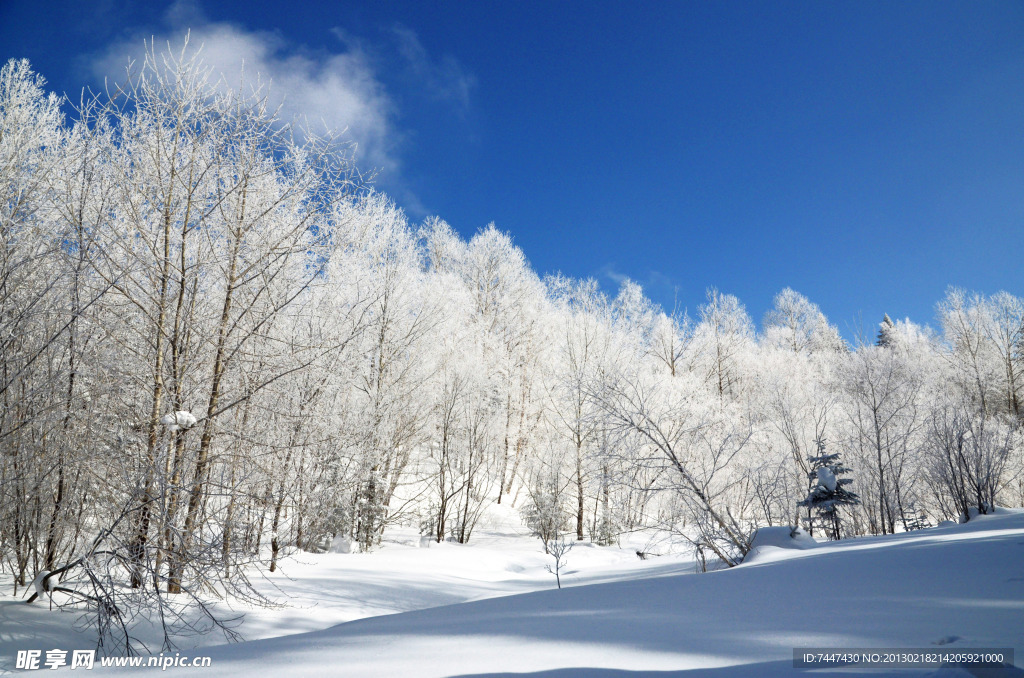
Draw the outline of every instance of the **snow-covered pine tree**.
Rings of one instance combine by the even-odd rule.
[[[876,343],[877,347],[890,348],[895,345],[895,324],[886,312],[882,321],[879,326],[879,330]]]
[[[841,464],[839,453],[830,454],[826,453],[825,441],[820,438],[816,442],[819,455],[809,457],[810,469],[808,473],[809,485],[809,492],[806,498],[796,504],[816,514],[814,518],[825,531],[830,540],[838,540],[840,536],[840,520],[838,511],[841,506],[859,504],[860,500],[857,494],[845,487],[853,483],[852,479],[838,477],[851,471]]]

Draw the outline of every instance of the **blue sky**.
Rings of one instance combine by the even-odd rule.
[[[491,221],[512,234],[537,271],[597,278],[612,292],[623,275],[639,281],[653,299],[670,308],[675,298],[693,313],[710,285],[738,296],[758,323],[777,291],[788,285],[815,301],[849,339],[863,326],[871,336],[883,313],[934,324],[934,306],[951,284],[982,292],[1024,292],[1024,4],[1017,2],[400,2],[160,2],[0,0],[0,58],[27,57],[55,90],[77,98],[83,84],[95,87],[141,50],[143,38],[178,41],[188,26],[210,61],[230,74],[243,60],[269,74],[289,116],[301,112],[334,126],[347,125],[365,165],[381,168],[377,183],[416,219],[436,213],[467,237]]]

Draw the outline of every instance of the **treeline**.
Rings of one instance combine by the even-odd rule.
[[[26,61],[9,61],[0,76],[0,566],[19,591],[36,579],[41,592],[59,590],[90,608],[109,643],[130,644],[133,611],[155,606],[163,616],[167,643],[184,626],[203,624],[176,602],[244,591],[253,566],[273,568],[288,549],[322,550],[338,539],[372,550],[389,524],[415,524],[430,538],[469,541],[484,510],[493,503],[513,504],[545,539],[568,533],[606,545],[627,530],[656,526],[676,531],[704,555],[732,565],[746,554],[755,527],[814,521],[796,504],[807,497],[819,444],[840,455],[862,503],[847,508],[829,534],[884,534],[1023,502],[1024,300],[1003,292],[988,298],[952,289],[938,306],[941,333],[886,317],[873,340],[850,347],[814,304],[787,288],[757,330],[737,298],[711,290],[695,315],[664,313],[629,282],[611,299],[592,281],[537,276],[507,235],[489,226],[467,242],[436,217],[414,226],[390,200],[366,187],[342,144],[298,133],[277,121],[258,92],[244,95],[219,86],[188,57],[151,56],[115,93],[85,100],[70,119]]]

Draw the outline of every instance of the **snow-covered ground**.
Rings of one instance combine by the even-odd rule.
[[[904,647],[955,650],[988,647],[1014,647],[1018,667],[1024,660],[1024,512],[1005,512],[956,526],[800,548],[761,547],[750,562],[730,570],[694,575],[686,557],[669,555],[641,561],[634,554],[640,543],[614,549],[580,545],[568,554],[567,588],[556,590],[539,542],[500,520],[465,547],[446,543],[422,550],[413,535],[395,534],[397,541],[372,554],[304,555],[286,562],[285,574],[272,579],[291,606],[251,612],[241,630],[249,642],[205,648],[197,653],[212,656],[212,667],[200,670],[203,676],[460,676],[523,673],[564,677],[679,674],[723,676],[791,675],[793,647],[878,648]],[[67,629],[67,617],[8,599],[0,601],[0,658],[12,663],[14,650],[35,647],[88,648],[90,643]],[[936,674],[931,668],[912,671],[883,671],[872,675]],[[937,675],[973,675],[960,669],[941,669]],[[1014,668],[994,675],[1024,675]]]
[[[270,607],[253,606],[237,601],[212,605],[222,618],[244,615],[244,621],[233,628],[249,641],[321,630],[348,621],[488,598],[555,588],[555,577],[547,569],[554,561],[544,553],[542,543],[523,526],[517,510],[502,506],[491,506],[468,545],[449,543],[422,545],[417,531],[406,527],[388,531],[382,548],[369,554],[298,554],[283,560],[277,573],[249,573],[255,588],[278,605]],[[597,547],[586,541],[575,546],[566,558],[567,565],[561,573],[564,587],[693,572],[694,564],[687,553],[674,553],[673,544],[663,536],[646,534],[624,535],[617,547]],[[0,674],[13,666],[18,649],[91,649],[96,645],[91,629],[75,629],[77,615],[49,610],[46,601],[26,606],[23,592],[12,598],[10,577],[0,576]],[[197,649],[225,643],[224,635],[213,633],[203,636],[176,639],[180,649],[198,654]],[[159,630],[139,625],[132,632],[157,653],[160,647]],[[638,549],[660,555],[641,561],[635,556]]]

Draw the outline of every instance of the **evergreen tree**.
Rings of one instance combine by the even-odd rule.
[[[819,455],[809,457],[810,469],[808,473],[809,485],[809,492],[806,498],[798,503],[798,506],[805,507],[816,515],[812,521],[816,520],[826,531],[830,540],[838,540],[840,536],[840,520],[838,510],[843,505],[856,505],[860,503],[859,496],[846,488],[853,483],[852,479],[838,477],[851,471],[841,464],[839,453],[830,454],[826,453],[824,440],[819,438],[816,442]]]
[[[892,348],[895,344],[895,324],[887,314],[884,314],[883,320],[880,324],[880,328],[877,336],[876,345],[884,348]]]

